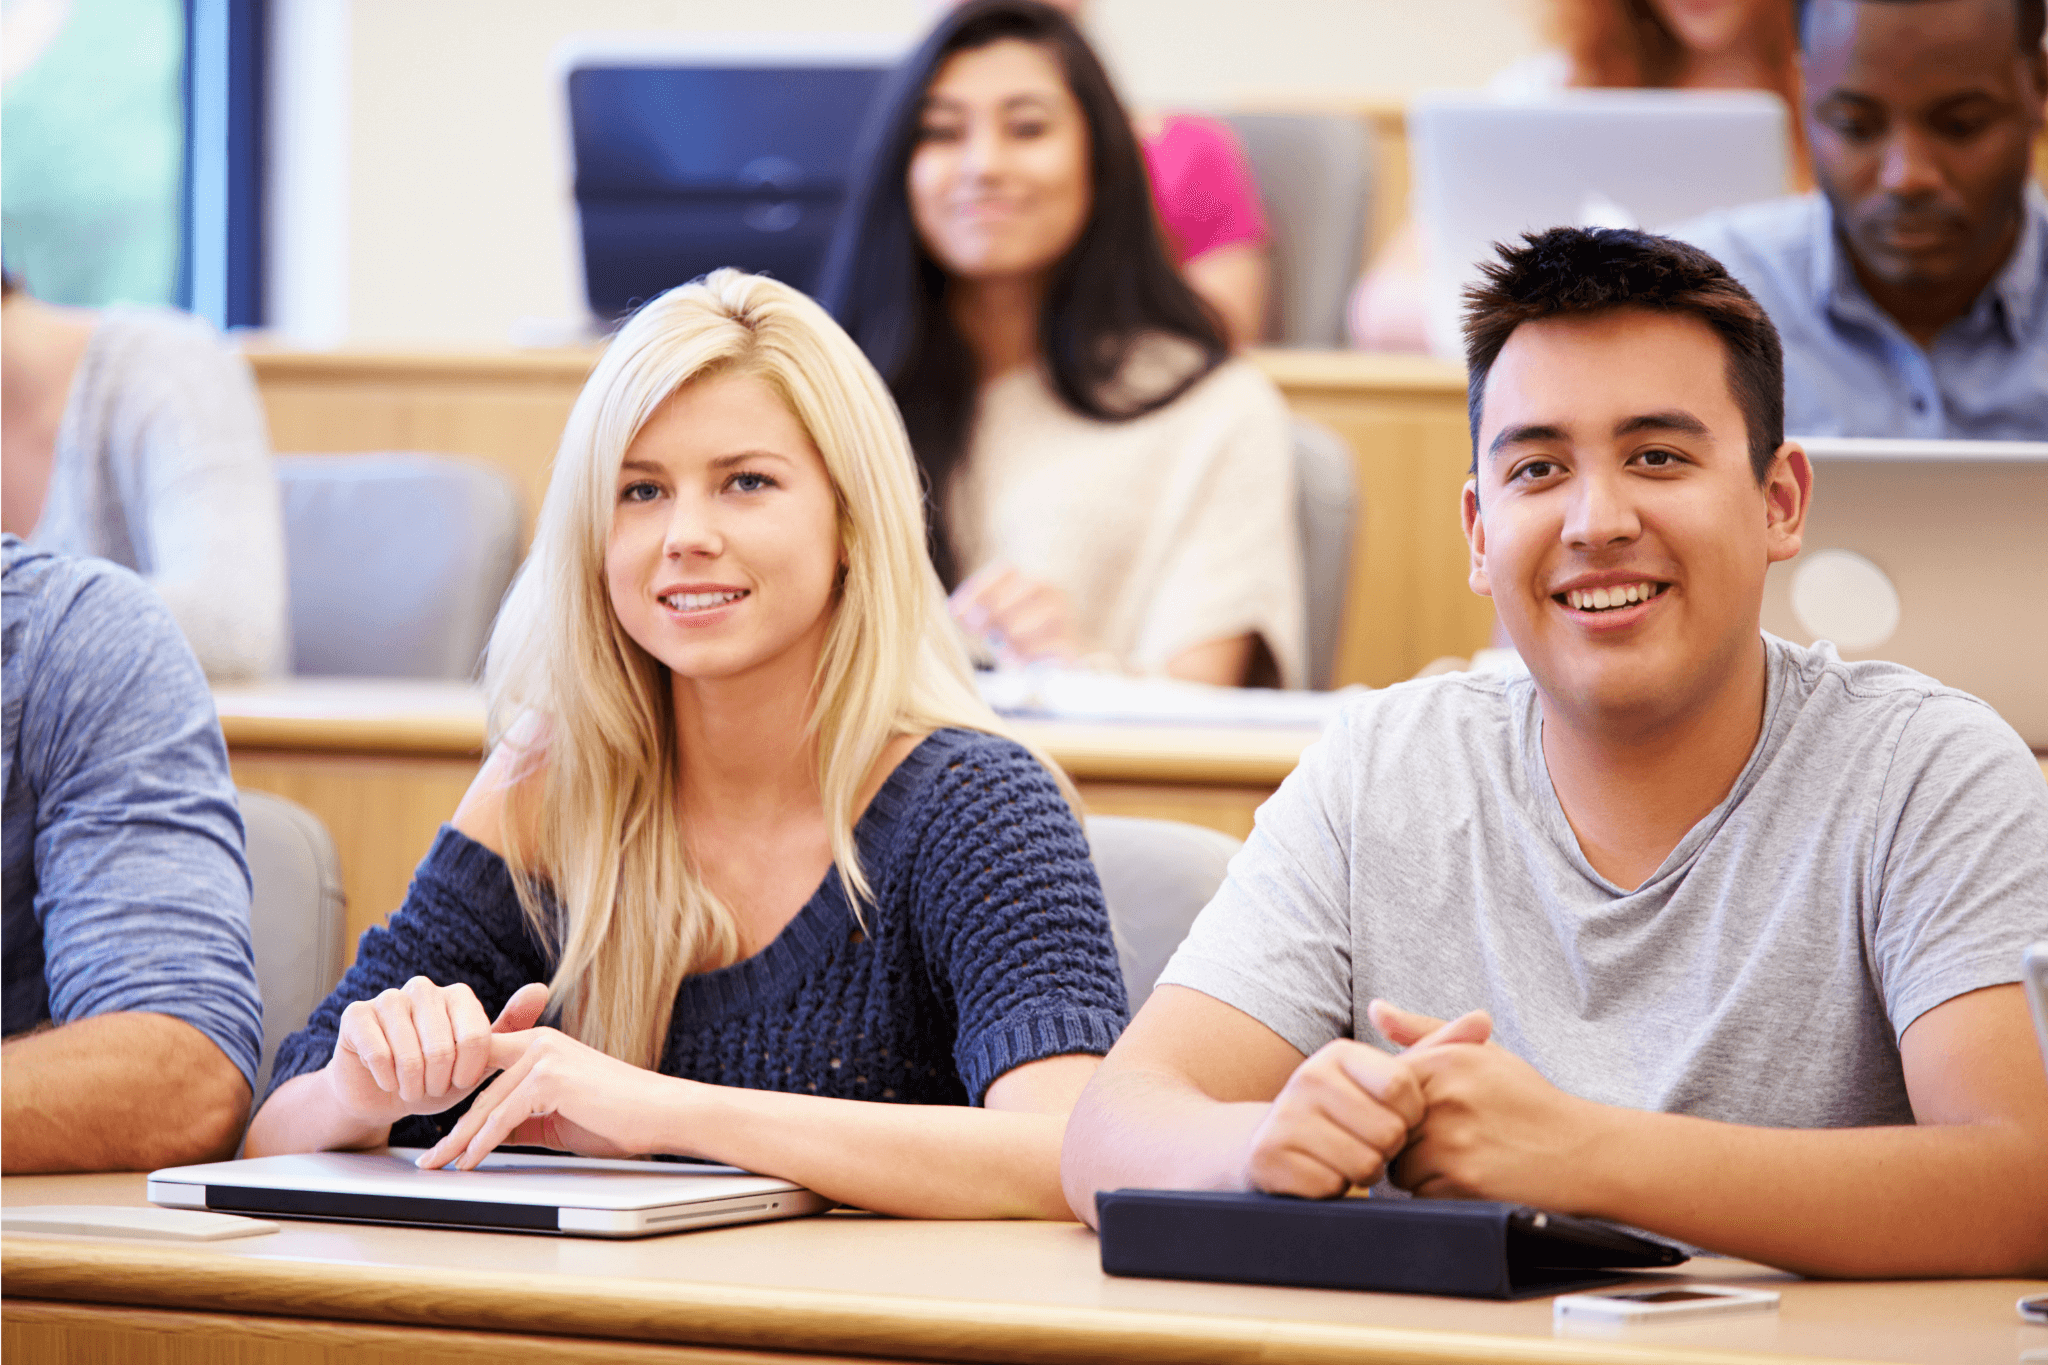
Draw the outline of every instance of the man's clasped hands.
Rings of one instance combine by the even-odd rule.
[[[1446,1022],[1373,1000],[1367,1012],[1374,1027],[1401,1051],[1396,1054],[1357,1040],[1335,1039],[1299,1064],[1253,1133],[1244,1183],[1264,1192],[1321,1198],[1372,1185],[1384,1171],[1396,1185],[1419,1196],[1481,1198],[1558,1207],[1576,1206],[1571,1185],[1596,1169],[1590,1155],[1601,1143],[1614,1109],[1561,1092],[1521,1058],[1490,1042],[1493,1021],[1483,1010]]]

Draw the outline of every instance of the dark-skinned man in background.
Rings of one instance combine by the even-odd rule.
[[[1717,213],[1673,231],[1719,258],[1763,305],[1781,334],[1786,354],[1786,429],[1794,434],[1863,437],[2048,440],[2048,201],[2029,179],[2048,89],[2042,0],[1802,0],[1799,21],[1805,91],[1803,115],[1820,193]]]

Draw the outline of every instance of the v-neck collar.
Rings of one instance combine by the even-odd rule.
[[[1654,871],[1638,888],[1623,888],[1593,867],[1569,822],[1552,782],[1541,744],[1543,719],[1540,698],[1532,678],[1517,681],[1526,690],[1515,719],[1515,741],[1522,754],[1524,779],[1535,796],[1545,831],[1575,870],[1616,899],[1657,892],[1670,880],[1685,872],[1752,787],[1782,742],[1779,721],[1788,681],[1778,642],[1765,634],[1766,695],[1760,731],[1751,752],[1726,796],[1686,832]]]
[[[798,988],[860,926],[835,864],[793,919],[760,951],[731,965],[684,977],[675,1002],[671,1026],[704,1027],[732,1015],[749,1012]],[[881,891],[878,873],[902,828],[902,819],[934,769],[952,753],[963,737],[960,732],[941,730],[928,735],[889,775],[856,822],[854,833],[863,871],[876,891]]]

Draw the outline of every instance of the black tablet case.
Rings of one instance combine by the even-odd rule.
[[[1254,1194],[1125,1189],[1097,1194],[1102,1268],[1115,1275],[1505,1299],[1525,1298],[1617,1283],[1632,1269],[1676,1265],[1687,1258],[1682,1250],[1600,1223],[1548,1214],[1514,1204],[1460,1200],[1347,1198],[1323,1201]]]

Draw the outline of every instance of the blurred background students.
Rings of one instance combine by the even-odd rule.
[[[42,550],[108,559],[138,572],[162,597],[210,679],[263,677],[284,670],[288,656],[282,515],[263,412],[248,365],[202,320],[166,309],[118,306],[99,310],[56,306],[34,298],[9,274],[0,310],[0,525]]]
[[[146,1169],[232,1155],[247,1117],[262,1034],[249,924],[251,887],[227,754],[204,678],[160,600],[119,566],[38,552],[10,534],[0,538],[0,598],[4,598],[4,734],[0,734],[0,787],[4,787],[4,851],[1,855],[5,1058],[0,1065],[6,1172]]]
[[[2028,179],[2048,93],[2043,0],[1812,0],[1802,5],[1801,34],[1807,93],[1803,112],[1820,192],[1708,216],[1676,232],[1717,256],[1765,306],[1785,341],[1788,430],[1808,435],[2048,440],[2048,201]]]
[[[1301,684],[1305,675],[1304,608],[1287,412],[1274,386],[1245,361],[1233,360],[1218,322],[1174,268],[1159,237],[1136,137],[1099,61],[1067,17],[1035,0],[978,0],[949,14],[905,63],[878,117],[826,267],[821,295],[885,377],[903,413],[931,500],[932,552],[961,623],[1001,662],[1049,661],[1212,682]]]
[[[1215,119],[1179,112],[1140,117],[1136,125],[1155,202],[1174,260],[1192,288],[1218,315],[1233,346],[1243,348],[1261,341],[1270,286],[1269,232],[1249,162],[1229,126]]]
[[[1507,99],[1545,95],[1569,88],[1757,89],[1772,91],[1796,108],[1798,81],[1790,0],[1549,0],[1546,24],[1556,46],[1502,70],[1489,85],[1492,92]]]
[[[1182,111],[1144,114],[1134,120],[1157,212],[1173,260],[1196,293],[1215,310],[1233,347],[1246,347],[1261,341],[1270,289],[1269,230],[1250,162],[1231,128],[1220,120]],[[1084,20],[1087,0],[1048,0],[1078,25]]]
[[[1540,100],[1570,88],[1757,89],[1780,95],[1791,111],[1799,108],[1792,0],[1549,0],[1548,28],[1557,46],[1501,70],[1489,84],[1488,92],[1505,100]],[[1353,293],[1347,319],[1353,346],[1370,350],[1421,352],[1429,349],[1425,325],[1424,274],[1419,232],[1412,218],[1384,247]],[[1799,183],[1805,183],[1804,158],[1794,122],[1792,160]]]

